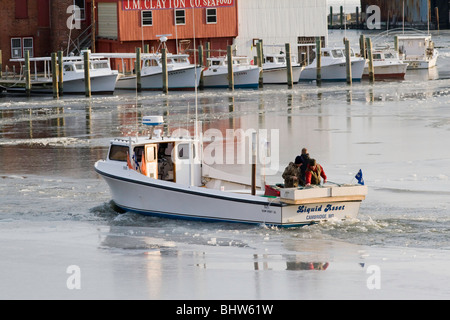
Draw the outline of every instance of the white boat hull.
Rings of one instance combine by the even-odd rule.
[[[376,79],[384,79],[395,78],[402,79],[404,78],[407,71],[408,64],[404,63],[400,64],[390,64],[386,65],[382,64],[378,65],[374,65],[375,80]],[[367,65],[364,70],[363,76],[364,78],[369,76],[369,73]]]
[[[326,65],[321,67],[321,77],[322,81],[346,81],[347,78],[346,73],[346,63],[336,63],[334,64]],[[360,81],[363,75],[365,64],[365,60],[361,59],[362,60],[352,61],[352,80],[356,81]],[[317,79],[317,70],[316,66],[311,65],[306,67],[301,73],[300,78],[301,81],[311,81]]]
[[[263,83],[266,84],[287,84],[287,70],[286,66],[281,68],[271,68],[263,69]],[[299,66],[293,66],[292,69],[292,75],[293,83],[297,83],[299,81],[300,75],[303,69],[303,67]]]
[[[176,183],[149,178],[133,170],[127,168],[126,164],[117,169],[117,164],[112,165],[105,161],[98,161],[95,165],[95,170],[102,176],[109,186],[114,203],[124,210],[148,215],[172,218],[211,221],[236,222],[251,224],[264,224],[285,227],[301,226],[333,219],[353,219],[357,216],[366,187],[360,186],[363,192],[358,196],[326,196],[322,198],[293,200],[282,201],[276,199],[246,194],[241,194],[200,187],[180,185]],[[328,188],[318,188],[318,193],[332,195],[334,187]],[[314,192],[313,188],[305,191]],[[290,189],[286,191],[296,191]]]
[[[409,70],[430,69],[436,66],[437,60],[438,55],[434,55],[431,59],[427,60],[416,60],[410,59],[412,60],[407,59],[403,60],[404,62],[408,64],[408,70]]]
[[[201,71],[201,67],[195,67],[191,67],[173,70],[168,70],[168,83],[169,89],[176,90],[190,89],[194,89],[199,84]],[[162,72],[151,74],[143,74],[141,77],[141,88],[144,90],[162,90]],[[136,89],[136,76],[132,76],[130,77],[121,77],[117,82],[116,89]],[[195,73],[197,70],[197,78]]]
[[[90,80],[91,86],[91,93],[112,93],[114,92],[118,76],[118,73],[112,73],[114,74],[103,75],[91,76]],[[85,93],[85,81],[83,77],[76,79],[64,80],[63,85],[63,93]]]
[[[259,84],[260,69],[257,67],[250,68],[240,69],[233,72],[234,80],[234,88],[258,88]],[[217,71],[209,70],[204,70],[203,75],[203,82],[205,88],[228,88],[229,84],[228,78],[228,74],[227,70],[221,69],[214,69]]]

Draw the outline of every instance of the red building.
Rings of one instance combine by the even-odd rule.
[[[231,45],[238,34],[238,17],[237,0],[118,0],[114,1],[108,0],[96,0],[97,36],[97,52],[135,52],[135,48],[148,45],[151,52],[156,51],[160,43],[159,39],[161,35],[169,35],[167,43],[168,50],[173,53],[180,52],[190,49],[194,49],[194,36],[196,47],[201,44],[205,47],[207,41],[211,44],[211,50],[226,50],[227,45]]]
[[[4,1],[0,15],[0,49],[2,53],[3,66],[12,64],[9,60],[13,58],[22,58],[27,49],[33,57],[50,56],[51,52],[62,51],[66,54],[73,52],[77,54],[79,50],[88,47],[97,52],[135,52],[135,48],[148,45],[151,52],[159,47],[159,35],[170,35],[167,45],[171,53],[194,49],[194,36],[196,46],[210,42],[212,50],[225,50],[227,45],[231,45],[238,34],[238,0],[14,0],[16,1]],[[92,29],[95,33],[95,49],[92,45]],[[95,16],[91,16],[93,1],[95,6]]]

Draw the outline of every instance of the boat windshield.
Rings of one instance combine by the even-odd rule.
[[[344,56],[342,50],[340,49],[334,49],[333,51],[332,49],[332,54],[334,58],[340,58]]]
[[[390,53],[385,53],[385,58],[388,59],[394,59],[395,58],[394,54]]]
[[[382,59],[382,55],[379,53],[374,53],[373,55],[373,59],[376,60],[381,60]]]
[[[91,66],[93,69],[108,69],[109,67],[107,62],[105,61],[100,61],[98,62],[92,63]]]

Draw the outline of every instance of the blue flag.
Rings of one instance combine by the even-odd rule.
[[[360,169],[358,173],[355,176],[355,177],[360,185],[364,185],[364,182],[362,170]]]

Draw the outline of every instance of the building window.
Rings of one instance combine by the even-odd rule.
[[[30,52],[30,57],[33,57],[34,53],[33,42],[33,38],[31,37],[27,37],[23,38],[11,38],[11,58],[22,58],[25,56],[25,52],[28,51]]]
[[[175,25],[184,25],[186,24],[185,11],[186,10],[175,10]]]
[[[79,19],[81,20],[85,20],[85,0],[74,0],[74,5],[78,6],[79,10],[80,10]]]
[[[142,26],[152,26],[153,24],[152,11],[140,11],[142,12],[141,15]]]
[[[29,37],[27,38],[23,38],[23,45],[24,55],[25,57],[25,52],[28,51],[30,52],[30,57],[33,57],[33,38]]]
[[[215,8],[207,8],[206,11],[206,20],[207,24],[216,24],[217,22],[217,9]]]
[[[21,38],[12,38],[11,41],[11,58],[22,58],[22,43]]]

